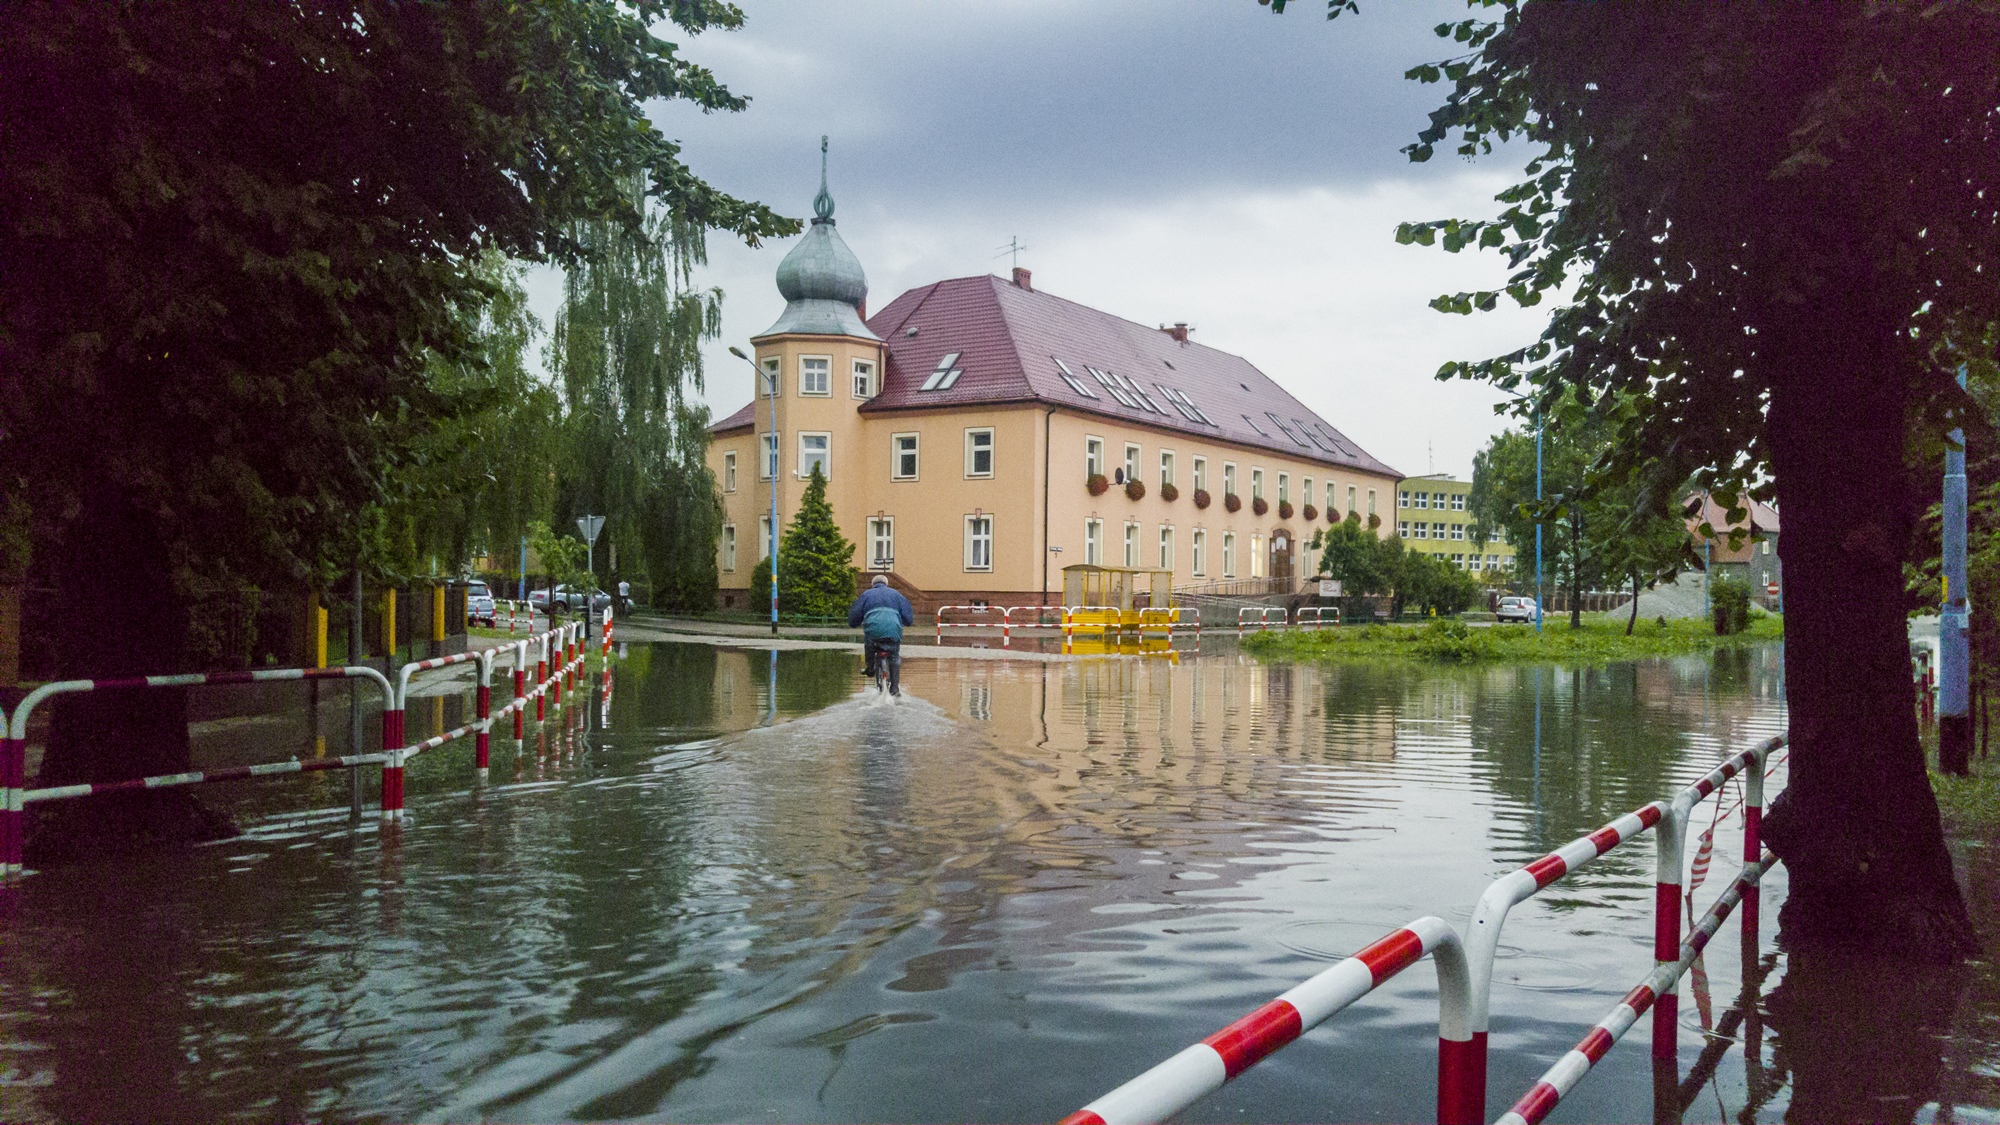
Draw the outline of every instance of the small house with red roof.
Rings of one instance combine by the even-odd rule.
[[[826,475],[832,511],[864,570],[886,573],[925,610],[944,604],[1036,605],[1061,602],[1064,567],[1082,564],[1170,569],[1176,589],[1226,593],[1289,592],[1314,571],[1313,530],[1352,513],[1388,535],[1398,475],[1244,359],[1193,341],[1185,324],[1152,328],[1036,289],[1028,270],[939,281],[907,291],[868,317],[864,271],[835,229],[833,201],[822,183],[812,225],[776,271],[785,313],[752,341],[762,379],[753,402],[714,423],[708,459],[721,491],[725,516],[719,558],[721,604],[747,608],[752,568],[771,551],[770,511],[775,488],[782,535],[816,465]]]

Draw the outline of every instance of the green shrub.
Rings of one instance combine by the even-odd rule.
[[[1742,632],[1748,624],[1751,593],[1748,582],[1725,575],[1712,577],[1710,592],[1711,610],[1715,635],[1727,636]]]
[[[1485,629],[1475,632],[1462,622],[1450,619],[1439,619],[1420,630],[1410,630],[1416,652],[1426,658],[1450,662],[1472,661],[1490,655],[1491,644]]]

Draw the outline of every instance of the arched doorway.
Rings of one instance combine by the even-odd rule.
[[[1270,557],[1267,572],[1274,584],[1288,589],[1294,574],[1293,557],[1295,543],[1288,530],[1282,528],[1272,531],[1269,542]]]

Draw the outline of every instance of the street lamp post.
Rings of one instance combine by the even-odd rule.
[[[777,396],[776,377],[770,379],[772,458],[770,524],[770,625],[772,636],[778,635],[778,501],[780,452],[778,448]],[[742,350],[732,345],[727,350],[752,368],[754,374],[753,389],[765,380],[765,373]],[[761,448],[757,453],[761,460],[763,454]]]
[[[1542,631],[1543,605],[1544,594],[1543,585],[1544,564],[1543,551],[1543,522],[1540,509],[1543,498],[1543,445],[1544,429],[1542,425],[1540,404],[1526,395],[1503,388],[1496,388],[1516,398],[1533,402],[1536,433],[1536,484],[1537,518],[1535,533],[1536,575],[1535,628],[1537,632]]]

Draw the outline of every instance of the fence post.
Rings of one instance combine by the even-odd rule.
[[[11,737],[11,730],[0,723],[0,882],[22,875],[24,867],[23,858],[25,834],[25,741]]]
[[[383,744],[385,756],[382,768],[381,795],[381,818],[385,823],[401,819],[403,806],[403,782],[404,766],[400,750],[404,743],[404,702],[399,691],[383,713]]]
[[[1679,798],[1669,803],[1656,828],[1656,885],[1654,950],[1656,967],[1678,963],[1680,956],[1680,928],[1684,837],[1688,812]],[[1676,1059],[1677,1055],[1678,1009],[1678,985],[1677,981],[1661,989],[1655,1001],[1652,1014],[1652,1057],[1656,1060]]]
[[[483,652],[478,661],[479,675],[476,698],[478,729],[475,733],[475,762],[480,780],[484,781],[488,776],[490,756],[491,708],[491,675],[494,649]]]
[[[513,722],[513,736],[518,744],[524,739],[525,707],[525,686],[527,641],[514,643],[515,658],[512,676],[514,701]]]
[[[1744,864],[1757,862],[1762,858],[1761,830],[1765,761],[1770,757],[1768,753],[1757,756],[1745,778],[1744,809]],[[1743,888],[1740,905],[1741,917],[1742,948],[1753,958],[1759,944],[1759,906],[1760,880],[1747,883]]]

